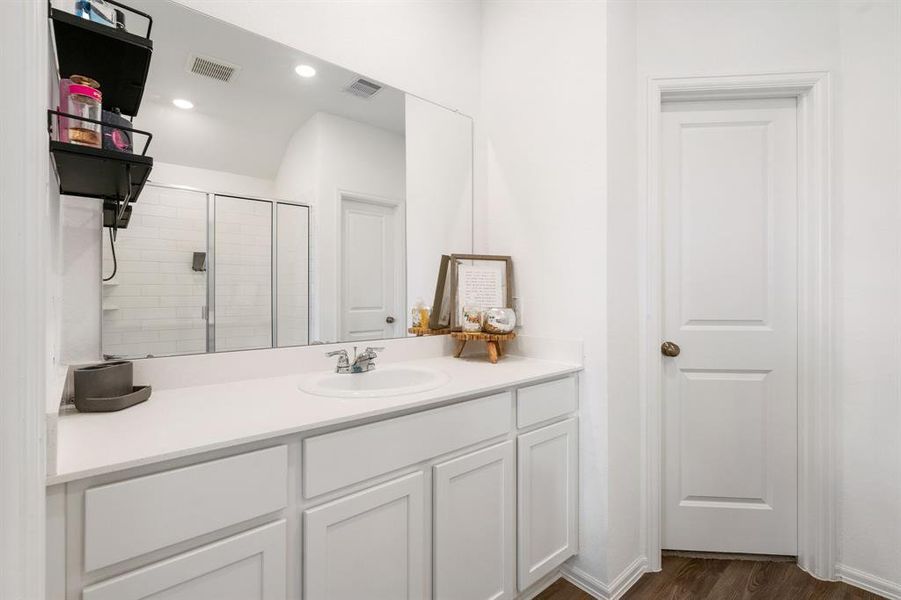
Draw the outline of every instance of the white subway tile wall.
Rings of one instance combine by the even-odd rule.
[[[310,249],[309,245],[310,211],[308,207],[279,203],[277,209],[277,298],[276,307],[277,343],[279,347],[309,344],[309,279]]]
[[[202,352],[206,351],[206,323],[202,310],[206,303],[206,273],[192,271],[193,252],[206,252],[206,193],[165,188],[148,185],[143,191],[128,228],[118,232],[116,242],[117,274],[111,281],[103,283],[102,348],[104,354],[129,356],[168,355]],[[103,251],[103,273],[106,278],[113,271],[113,262],[106,230],[104,230]]]
[[[226,196],[216,196],[215,203],[215,347],[216,351],[272,347],[272,203]]]

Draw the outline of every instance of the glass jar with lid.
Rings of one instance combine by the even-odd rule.
[[[100,123],[102,116],[102,96],[98,82],[88,77],[77,75],[73,75],[68,79],[61,80],[61,111],[71,116],[60,119],[61,141],[82,145],[100,148],[102,144],[102,124]],[[98,123],[79,120],[74,117],[82,117],[98,121]]]

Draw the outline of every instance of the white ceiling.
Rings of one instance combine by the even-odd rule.
[[[367,101],[342,91],[350,82],[362,75],[349,71],[263,37],[225,23],[168,0],[132,0],[129,4],[154,16],[152,36],[154,47],[145,95],[134,126],[152,132],[154,137],[148,154],[160,161],[272,179],[277,173],[285,147],[292,134],[316,112],[327,112],[404,134],[404,93],[387,86]],[[193,74],[187,70],[189,56],[195,54],[240,66],[240,72],[228,84]],[[318,70],[316,76],[304,80],[293,71],[298,64],[309,64]],[[188,111],[175,108],[170,102],[176,97],[193,101],[195,108]]]

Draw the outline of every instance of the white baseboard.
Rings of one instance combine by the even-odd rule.
[[[560,571],[555,570],[537,581],[527,589],[516,596],[516,600],[531,600],[541,593],[563,575]]]
[[[882,596],[890,600],[901,600],[901,584],[895,583],[871,574],[840,564],[836,565],[836,575],[842,581],[848,584]]]
[[[566,564],[561,567],[559,573],[554,573],[538,584],[542,586],[529,596],[523,596],[522,600],[533,597],[560,576],[589,594],[601,600],[619,600],[647,571],[647,557],[639,557],[618,575],[609,585],[580,569]],[[889,600],[901,600],[901,584],[893,582],[848,566],[837,564],[836,569],[837,578],[842,582],[884,597]]]
[[[602,582],[591,575],[576,567],[564,564],[561,568],[561,575],[571,583],[600,600],[619,600],[638,580],[647,570],[647,558],[642,556],[637,558],[628,566],[609,584]]]

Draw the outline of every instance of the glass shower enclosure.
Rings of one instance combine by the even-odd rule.
[[[103,244],[102,349],[104,356],[130,358],[303,345],[310,344],[310,206],[282,201],[213,193],[148,183],[128,228],[117,233],[115,244],[115,260],[108,240]]]

